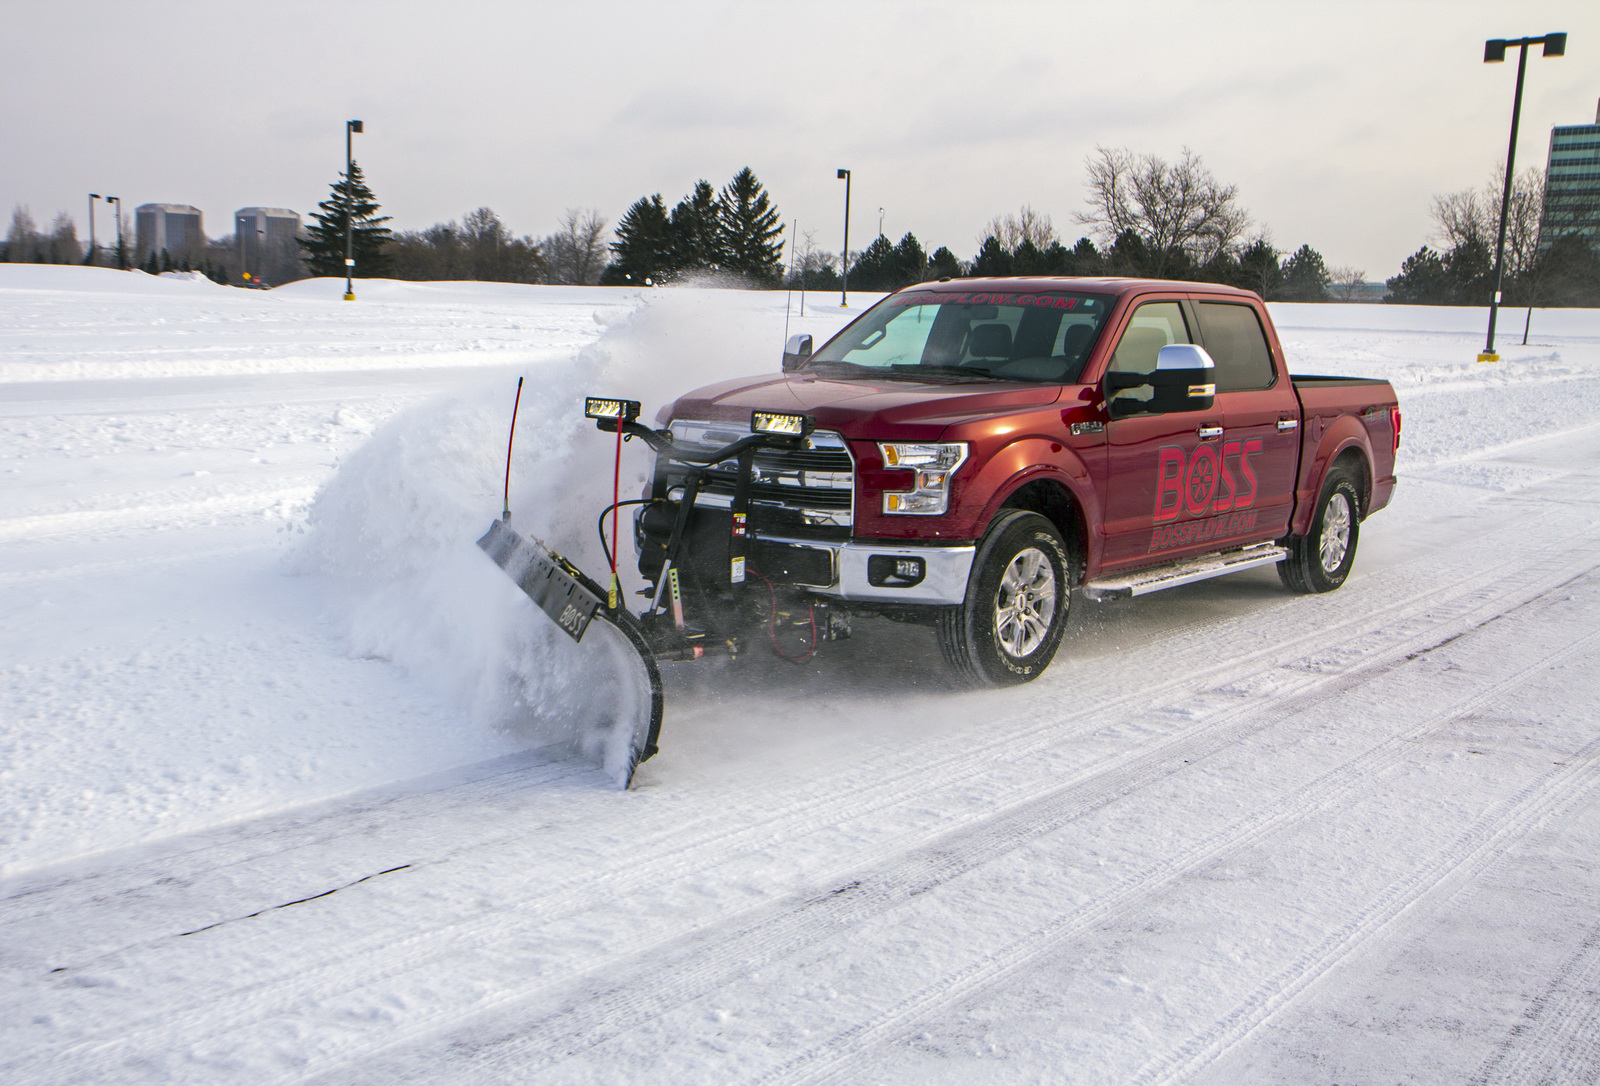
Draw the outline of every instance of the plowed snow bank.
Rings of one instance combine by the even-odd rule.
[[[515,383],[498,378],[428,402],[393,419],[350,457],[318,497],[309,516],[312,533],[300,557],[303,567],[329,574],[338,586],[354,653],[393,661],[466,709],[482,727],[500,729],[530,744],[575,748],[617,774],[624,756],[615,736],[632,728],[631,708],[617,698],[629,662],[592,637],[577,645],[557,630],[474,545],[500,509],[504,451]],[[769,317],[739,292],[685,289],[652,292],[574,358],[530,367],[523,392],[511,474],[513,526],[564,553],[601,582],[606,568],[594,524],[610,498],[614,441],[582,416],[586,393],[639,398],[650,412],[685,390],[716,380],[777,367],[778,351]],[[637,497],[648,469],[647,450],[634,441],[623,446],[622,497]],[[626,590],[637,588],[628,516],[623,515],[619,569]]]

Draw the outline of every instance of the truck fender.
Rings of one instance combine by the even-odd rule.
[[[1296,491],[1296,507],[1290,530],[1292,535],[1304,535],[1308,530],[1330,466],[1349,450],[1356,449],[1361,460],[1361,479],[1357,482],[1361,495],[1363,515],[1370,506],[1373,474],[1373,456],[1369,436],[1357,417],[1342,415],[1329,422],[1320,437],[1309,461],[1303,465],[1299,486]]]
[[[1032,483],[1050,482],[1065,490],[1077,507],[1080,521],[1076,540],[1084,563],[1097,563],[1099,558],[1097,538],[1090,526],[1100,523],[1099,503],[1088,468],[1073,449],[1054,439],[1035,436],[1013,441],[991,457],[973,481],[972,491],[991,495],[973,522],[979,537],[1017,491]]]

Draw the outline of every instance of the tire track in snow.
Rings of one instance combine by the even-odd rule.
[[[767,1082],[826,1082],[869,1048],[915,1028],[913,1023],[1000,981],[1117,914],[1126,912],[1181,878],[1343,799],[1402,757],[1413,743],[1511,690],[1564,659],[1600,641],[1599,629],[1553,655],[1521,668],[1495,684],[1444,709],[1401,735],[1393,736],[1264,807],[1175,858],[1162,861],[1126,882],[1113,893],[1008,945],[1005,950],[967,968],[950,981],[927,986],[883,1016],[805,1052],[758,1081]],[[1134,1082],[1168,1082],[1220,1054],[1358,946],[1370,934],[1489,846],[1520,834],[1575,798],[1561,790],[1577,781],[1577,793],[1593,786],[1593,770],[1600,767],[1600,743],[1597,739],[1564,769],[1546,774],[1482,818],[1427,867],[1388,887],[1372,907],[1262,986],[1227,1017],[1154,1069],[1144,1068]],[[1292,712],[1325,698],[1308,696],[1301,705],[1281,707]],[[1382,668],[1349,686],[1359,685],[1390,669]]]
[[[1417,569],[1436,561],[1436,556],[1419,557],[1364,580],[1350,596],[1294,598],[1255,615],[1225,623],[1197,621],[1151,640],[1077,710],[1059,713],[1057,683],[1028,687],[1027,724],[1017,729],[964,733],[905,752],[870,774],[849,773],[786,804],[774,807],[763,794],[760,816],[731,826],[724,815],[701,820],[711,831],[691,837],[693,826],[676,825],[655,837],[629,843],[648,846],[652,858],[629,864],[620,877],[589,875],[542,885],[539,896],[570,890],[602,878],[613,888],[648,885],[676,872],[699,868],[699,851],[748,840],[777,843],[762,834],[774,825],[794,829],[784,836],[798,836],[986,771],[989,754],[1027,752],[1101,723],[1105,717],[1134,707],[1159,712],[1162,698],[1177,694],[1188,701],[1195,687],[1230,687],[1295,664],[1305,649],[1337,639],[1360,640],[1375,654],[1395,638],[1388,621],[1427,601],[1429,617],[1455,618],[1447,609],[1465,600],[1493,607],[1522,590],[1522,581],[1538,581],[1541,560],[1568,555],[1571,540],[1556,538],[1530,554],[1526,550],[1453,581],[1443,591]],[[1141,655],[1167,656],[1174,640],[1204,640],[1207,648],[1229,648],[1229,628],[1255,628],[1269,647],[1231,655],[1227,662],[1153,681],[1147,676],[1160,673],[1141,662]],[[277,847],[246,852],[225,862],[251,865],[293,849],[324,844],[349,832],[344,827],[301,838],[277,824],[259,837]],[[186,876],[195,868],[215,868],[206,860],[215,846],[163,855],[147,863],[150,880]],[[1502,542],[1539,534],[1543,521],[1506,527],[1463,543],[1498,552]],[[473,783],[468,792],[488,800],[519,789],[518,770]],[[336,818],[368,812],[392,822],[397,802],[382,799],[337,812]],[[1325,612],[1332,603],[1350,613],[1335,620],[1307,621],[1304,612],[1314,605]],[[494,851],[520,836],[511,834],[482,840],[469,851]],[[1308,684],[1338,671],[1308,662],[1300,669]],[[47,885],[64,894],[76,879],[68,876]],[[0,927],[25,917],[0,913]],[[411,818],[432,819],[436,810],[411,812]],[[254,839],[247,824],[230,836]],[[1368,606],[1374,593],[1384,600],[1378,607]],[[1019,748],[1019,742],[1037,738],[1042,742]],[[173,862],[187,857],[193,867]],[[1286,626],[1289,635],[1273,639]]]
[[[518,1025],[495,1041],[451,1043],[451,1060],[469,1059],[474,1075],[521,1075],[582,1050],[603,1044],[712,990],[820,943],[1123,798],[1272,724],[1282,712],[1308,707],[1368,682],[1408,662],[1404,657],[1374,664],[1326,689],[1239,713],[1231,727],[1212,728],[1171,750],[1153,752],[1122,771],[1001,812],[972,830],[949,836],[914,852],[886,871],[872,871],[726,934],[688,936],[662,958],[662,947],[652,952],[652,964],[623,974],[597,991],[563,998],[557,1011]],[[925,1014],[989,985],[1157,893],[1176,880],[1331,805],[1364,785],[1383,766],[1409,755],[1413,743],[1600,639],[1599,629],[1555,655],[1533,663],[1334,768],[1175,857],[1150,865],[1111,893],[1008,944],[1003,951],[911,995],[882,1016],[809,1049],[756,1081],[813,1081],[845,1067],[863,1051]],[[405,1068],[381,1063],[372,1077],[406,1079]],[[342,1081],[364,1081],[361,1069],[347,1066],[327,1074]],[[1575,773],[1600,763],[1599,755],[1586,760]]]
[[[1600,1081],[1600,925],[1591,929],[1578,949],[1569,956],[1546,991],[1532,1003],[1516,1026],[1468,1082],[1469,1086],[1540,1086],[1544,1084]]]
[[[0,543],[54,541],[120,529],[159,527],[164,530],[210,520],[217,517],[258,514],[280,503],[307,504],[317,491],[314,485],[302,484],[212,496],[184,501],[124,506],[116,508],[40,514],[0,519]]]
[[[1518,839],[1594,792],[1600,775],[1600,743],[1599,739],[1585,746],[1571,763],[1528,784],[1513,797],[1478,819],[1425,867],[1387,886],[1371,905],[1260,986],[1224,1017],[1165,1059],[1146,1066],[1132,1082],[1144,1084],[1178,1082],[1222,1055],[1298,997],[1301,992],[1358,949],[1388,924],[1425,897],[1448,897],[1501,857]]]
[[[78,1051],[163,1044],[172,1019],[186,1022],[185,1035],[213,1037],[245,1028],[267,1016],[289,1013],[310,1001],[329,1000],[474,953],[588,907],[589,902],[568,900],[573,888],[603,882],[609,897],[632,888],[648,889],[677,871],[698,869],[701,852],[724,853],[729,840],[749,839],[752,830],[712,834],[659,861],[644,861],[620,879],[597,876],[570,881],[577,884],[501,906],[497,911],[395,941],[376,935],[371,942],[328,957],[317,967],[266,978],[218,998],[203,998],[181,1008],[168,1008],[140,1023],[123,1023],[112,1039],[82,1042]],[[1397,636],[1383,629],[1392,615],[1431,595],[1426,585],[1374,611],[1355,605],[1356,617],[1294,638],[1278,655],[1258,651],[1240,668],[1213,667],[1212,672],[1254,674],[1278,669],[1309,642],[1321,642],[1337,632],[1364,632],[1369,658],[1381,649],[1381,657],[1352,677],[1348,661],[1337,672],[1311,668],[1296,672],[1294,689],[1275,691],[1270,700],[1201,715],[1202,736],[1189,735],[1088,767],[1066,788],[1085,787],[1098,798],[1071,817],[1077,817],[1181,769],[1185,753],[1191,762],[1237,740],[1211,731],[1251,717],[1279,712],[1296,697],[1317,698],[1322,688],[1341,689],[1423,647],[1446,626],[1456,637],[1484,614],[1497,614],[1531,590],[1536,596],[1575,565],[1593,565],[1592,545],[1565,550],[1551,543],[1543,562],[1523,566],[1526,556],[1482,570],[1476,577],[1456,582],[1453,598],[1427,610],[1430,622]],[[803,832],[897,801],[899,797],[828,791],[822,801],[777,812],[769,822],[795,823],[797,808],[813,807]],[[601,962],[588,964],[579,978],[683,936],[671,934],[642,936],[612,949]],[[973,862],[996,854],[1008,832],[986,830],[992,811],[977,820],[974,840],[984,841],[968,858]],[[513,989],[500,998],[472,1006],[472,1014],[573,980],[572,976]],[[929,783],[926,763],[913,761],[905,794],[915,796],[948,781],[948,773]],[[421,1015],[407,1031],[445,1027],[460,1014],[446,1011]],[[906,896],[890,887],[891,900],[855,893],[851,903],[878,912]],[[1103,701],[1067,718],[1092,724],[1109,709]],[[955,760],[973,773],[981,772],[986,760],[970,751]],[[1017,756],[1016,740],[1002,737],[984,747]],[[910,870],[893,883],[911,893],[922,881]],[[1149,699],[1148,689],[1109,701],[1109,707]],[[1170,691],[1196,682],[1192,673],[1163,685]],[[1016,847],[1038,835],[1012,826]],[[901,856],[907,847],[903,839],[882,851]],[[1049,724],[1029,730],[1046,733],[1037,746],[1050,741]],[[948,874],[931,885],[961,873],[945,864]],[[944,827],[933,838],[946,840]]]

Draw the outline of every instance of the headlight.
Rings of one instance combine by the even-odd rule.
[[[914,470],[914,485],[910,491],[890,492],[883,494],[883,513],[888,514],[915,515],[938,515],[947,512],[951,478],[968,455],[968,445],[963,442],[938,444],[906,443],[878,443],[886,468],[905,468]]]

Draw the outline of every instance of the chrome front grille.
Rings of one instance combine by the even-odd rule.
[[[854,464],[844,439],[838,433],[821,431],[812,433],[802,449],[787,450],[768,448],[756,452],[750,496],[752,504],[780,507],[800,514],[808,525],[847,527],[853,523]],[[676,445],[694,451],[713,451],[750,435],[749,425],[676,420],[670,426]],[[737,463],[731,460],[718,464],[703,478],[699,504],[722,506],[731,505],[736,483]],[[682,466],[674,464],[667,470],[669,487],[682,477]]]

